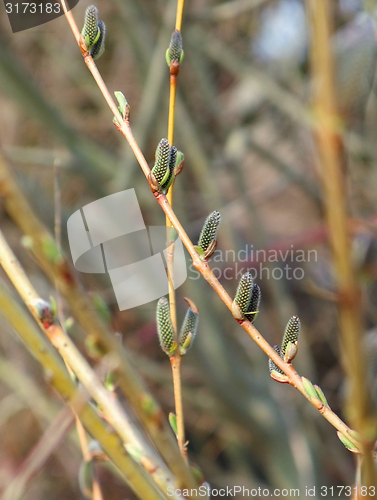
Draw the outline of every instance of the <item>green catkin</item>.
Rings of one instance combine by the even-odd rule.
[[[81,32],[89,49],[95,44],[98,39],[100,35],[98,28],[98,10],[93,4],[86,9],[85,15],[84,26]]]
[[[250,302],[253,286],[253,281],[251,273],[247,271],[241,278],[239,283],[234,301],[240,308],[242,313],[246,313],[249,309]]]
[[[257,284],[253,284],[250,301],[247,311],[246,313],[245,311],[245,317],[252,323],[254,322],[258,314],[261,297],[261,293],[260,288]]]
[[[284,334],[281,347],[281,353],[282,357],[284,357],[289,342],[293,343],[297,342],[301,326],[300,320],[298,316],[294,316],[290,318],[287,324]]]
[[[194,340],[197,332],[199,319],[199,315],[193,311],[192,307],[189,307],[183,322],[179,336],[179,342],[180,350],[181,354],[185,354],[190,347],[191,347]]]
[[[177,151],[178,151],[176,147],[175,146],[171,146],[170,151],[168,167],[169,169],[169,173],[168,177],[166,181],[161,187],[162,189],[167,190],[170,186],[173,180],[174,172],[175,166],[176,168]]]
[[[205,221],[201,232],[199,237],[198,246],[204,253],[216,238],[217,234],[221,221],[221,216],[218,211],[214,211],[209,215]]]
[[[103,21],[99,21],[98,23],[99,35],[98,39],[90,50],[90,56],[95,60],[99,58],[103,53],[105,49],[105,45],[106,27],[105,23]]]
[[[156,151],[155,159],[155,163],[152,169],[152,172],[156,179],[156,180],[160,186],[166,182],[170,172],[169,169],[170,147],[169,141],[165,138],[163,138],[158,145]]]
[[[171,38],[168,50],[167,51],[167,62],[169,66],[172,61],[180,62],[182,61],[183,53],[182,46],[183,46],[182,42],[182,38],[181,34],[179,30],[175,30],[172,35]]]
[[[171,322],[170,311],[169,303],[166,297],[162,297],[158,302],[157,306],[156,315],[157,328],[158,336],[162,350],[169,355],[173,353],[176,347],[174,339],[174,332],[173,327]]]

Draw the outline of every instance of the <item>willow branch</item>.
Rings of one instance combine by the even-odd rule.
[[[346,436],[356,446],[360,447],[360,443],[354,438],[349,427],[329,408],[324,405],[319,399],[310,397],[306,392],[303,386],[302,379],[297,373],[293,366],[285,362],[274,350],[255,327],[248,320],[238,321],[241,326],[269,358],[287,375],[289,383],[299,391],[321,414],[326,419],[338,430]],[[193,244],[186,233],[174,212],[165,195],[161,193],[155,193],[155,198],[177,232],[190,255],[193,261],[193,265],[215,291],[231,312],[233,301],[212,272],[207,261],[202,261],[195,249]],[[92,58],[83,54],[89,70],[97,83],[100,82],[99,88],[120,125],[118,129],[126,139],[135,155],[147,180],[151,171],[140,149],[133,136],[129,120],[123,120],[103,81],[103,80]],[[70,24],[75,23],[71,15]],[[65,0],[61,0],[63,4]]]

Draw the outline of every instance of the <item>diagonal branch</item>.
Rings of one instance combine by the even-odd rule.
[[[289,383],[299,391],[336,429],[346,436],[355,445],[360,447],[360,443],[355,438],[350,428],[329,408],[322,403],[319,399],[309,396],[306,392],[301,378],[291,364],[285,363],[255,327],[248,320],[238,320],[240,325],[274,363],[287,375]],[[175,229],[192,258],[194,266],[212,287],[231,312],[233,301],[212,272],[209,265],[206,261],[202,261],[164,194],[156,192],[155,198]],[[123,120],[92,58],[85,51],[83,55],[88,68],[98,85],[106,101],[120,124],[118,129],[126,138],[140,165],[146,178],[149,179],[150,169],[132,133],[129,120]],[[76,36],[78,29],[71,13],[66,11],[64,0],[61,0],[69,23],[80,47],[80,37]]]

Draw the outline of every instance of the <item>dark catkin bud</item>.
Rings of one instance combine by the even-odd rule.
[[[169,67],[172,61],[180,63],[182,62],[184,53],[182,47],[182,38],[181,34],[179,30],[175,30],[172,35],[169,46],[166,53],[166,60]]]
[[[165,138],[160,141],[157,147],[155,157],[155,163],[152,169],[152,173],[155,177],[156,181],[161,186],[167,181],[170,172],[169,167],[170,149],[170,145],[168,140]]]
[[[99,21],[98,24],[99,35],[98,39],[90,50],[90,56],[95,60],[99,58],[103,53],[105,49],[105,45],[106,27],[105,23],[103,21]]]
[[[198,327],[199,317],[198,311],[194,303],[186,299],[190,306],[187,311],[186,315],[182,324],[181,330],[179,336],[179,347],[181,355],[184,355],[190,347],[191,347],[196,335]]]
[[[218,211],[214,211],[209,215],[205,221],[201,232],[199,238],[198,245],[197,245],[203,254],[204,258],[209,258],[212,254],[216,247],[216,240],[217,234],[221,221],[221,216]]]
[[[169,171],[168,177],[166,181],[161,187],[166,193],[167,191],[171,185],[174,179],[174,170],[176,166],[177,152],[178,151],[176,147],[175,146],[171,146],[170,150],[169,161],[168,165]]]
[[[285,330],[282,342],[281,353],[283,358],[286,353],[286,351],[289,343],[296,344],[297,342],[301,326],[300,320],[297,316],[293,316],[288,322]]]
[[[169,355],[173,354],[176,347],[176,343],[174,339],[174,332],[173,327],[171,321],[169,303],[166,297],[163,297],[158,301],[156,314],[157,328],[158,335],[161,347],[164,352]]]
[[[253,284],[250,301],[247,311],[244,316],[252,323],[254,322],[258,314],[261,297],[261,293],[260,288],[257,284]]]
[[[239,283],[234,301],[239,306],[242,313],[246,313],[248,311],[253,287],[253,281],[251,273],[247,271],[241,278]]]
[[[268,363],[270,375],[273,371],[275,371],[280,374],[284,375],[284,372],[275,364],[273,360],[269,358]],[[277,354],[281,357],[281,353],[280,348],[277,344],[273,348]]]
[[[96,43],[100,35],[98,27],[98,10],[93,4],[86,9],[84,24],[84,26],[81,33],[84,38],[88,48],[89,49]]]

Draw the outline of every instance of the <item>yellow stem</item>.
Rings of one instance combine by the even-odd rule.
[[[170,312],[173,328],[177,338],[177,325],[176,304],[175,291],[173,283],[174,279],[174,243],[170,241],[170,233],[171,223],[168,217],[166,217],[168,251],[167,261],[168,265],[169,301]],[[170,91],[169,108],[168,131],[168,140],[171,146],[173,144],[174,136],[175,104],[177,75],[170,75]],[[171,206],[173,203],[173,196],[174,180],[167,194],[167,197]]]
[[[169,227],[167,227],[167,238],[168,242],[167,253],[167,262],[168,280],[169,298],[169,302],[171,319],[176,340],[178,346],[178,330],[177,323],[176,304],[174,284],[173,282],[174,278],[174,248],[175,246],[174,242],[170,242],[169,239],[170,229],[171,225],[169,220]]]
[[[185,0],[178,0],[177,7],[176,23],[175,28],[176,29],[180,31],[181,31],[182,22],[184,5],[185,4]]]
[[[168,140],[171,145],[173,145],[174,137],[175,108],[176,92],[177,84],[177,75],[170,75],[170,91],[169,106],[168,129]],[[171,187],[169,191],[171,191]]]
[[[175,401],[175,406],[177,425],[177,436],[179,448],[183,457],[187,462],[187,452],[185,436],[184,419],[183,415],[181,375],[181,355],[177,356],[173,356],[170,358],[171,362],[173,378],[174,395]]]
[[[175,410],[177,421],[177,435],[178,445],[183,458],[187,461],[187,450],[185,444],[185,435],[181,380],[181,355],[178,347],[176,350],[173,358],[171,358],[172,366],[173,382],[175,405]],[[168,217],[166,217],[168,252],[167,262],[168,264],[169,301],[171,319],[177,344],[179,347],[176,303],[176,296],[173,282],[174,280],[174,242],[170,242],[170,229],[172,226]],[[174,74],[171,70],[170,79],[169,114],[168,121],[168,141],[172,146],[174,142],[175,107],[177,83],[178,74]],[[178,0],[177,4],[176,23],[176,29],[181,31],[184,4],[184,0]],[[167,194],[167,198],[171,206],[173,206],[173,198],[174,180]]]

